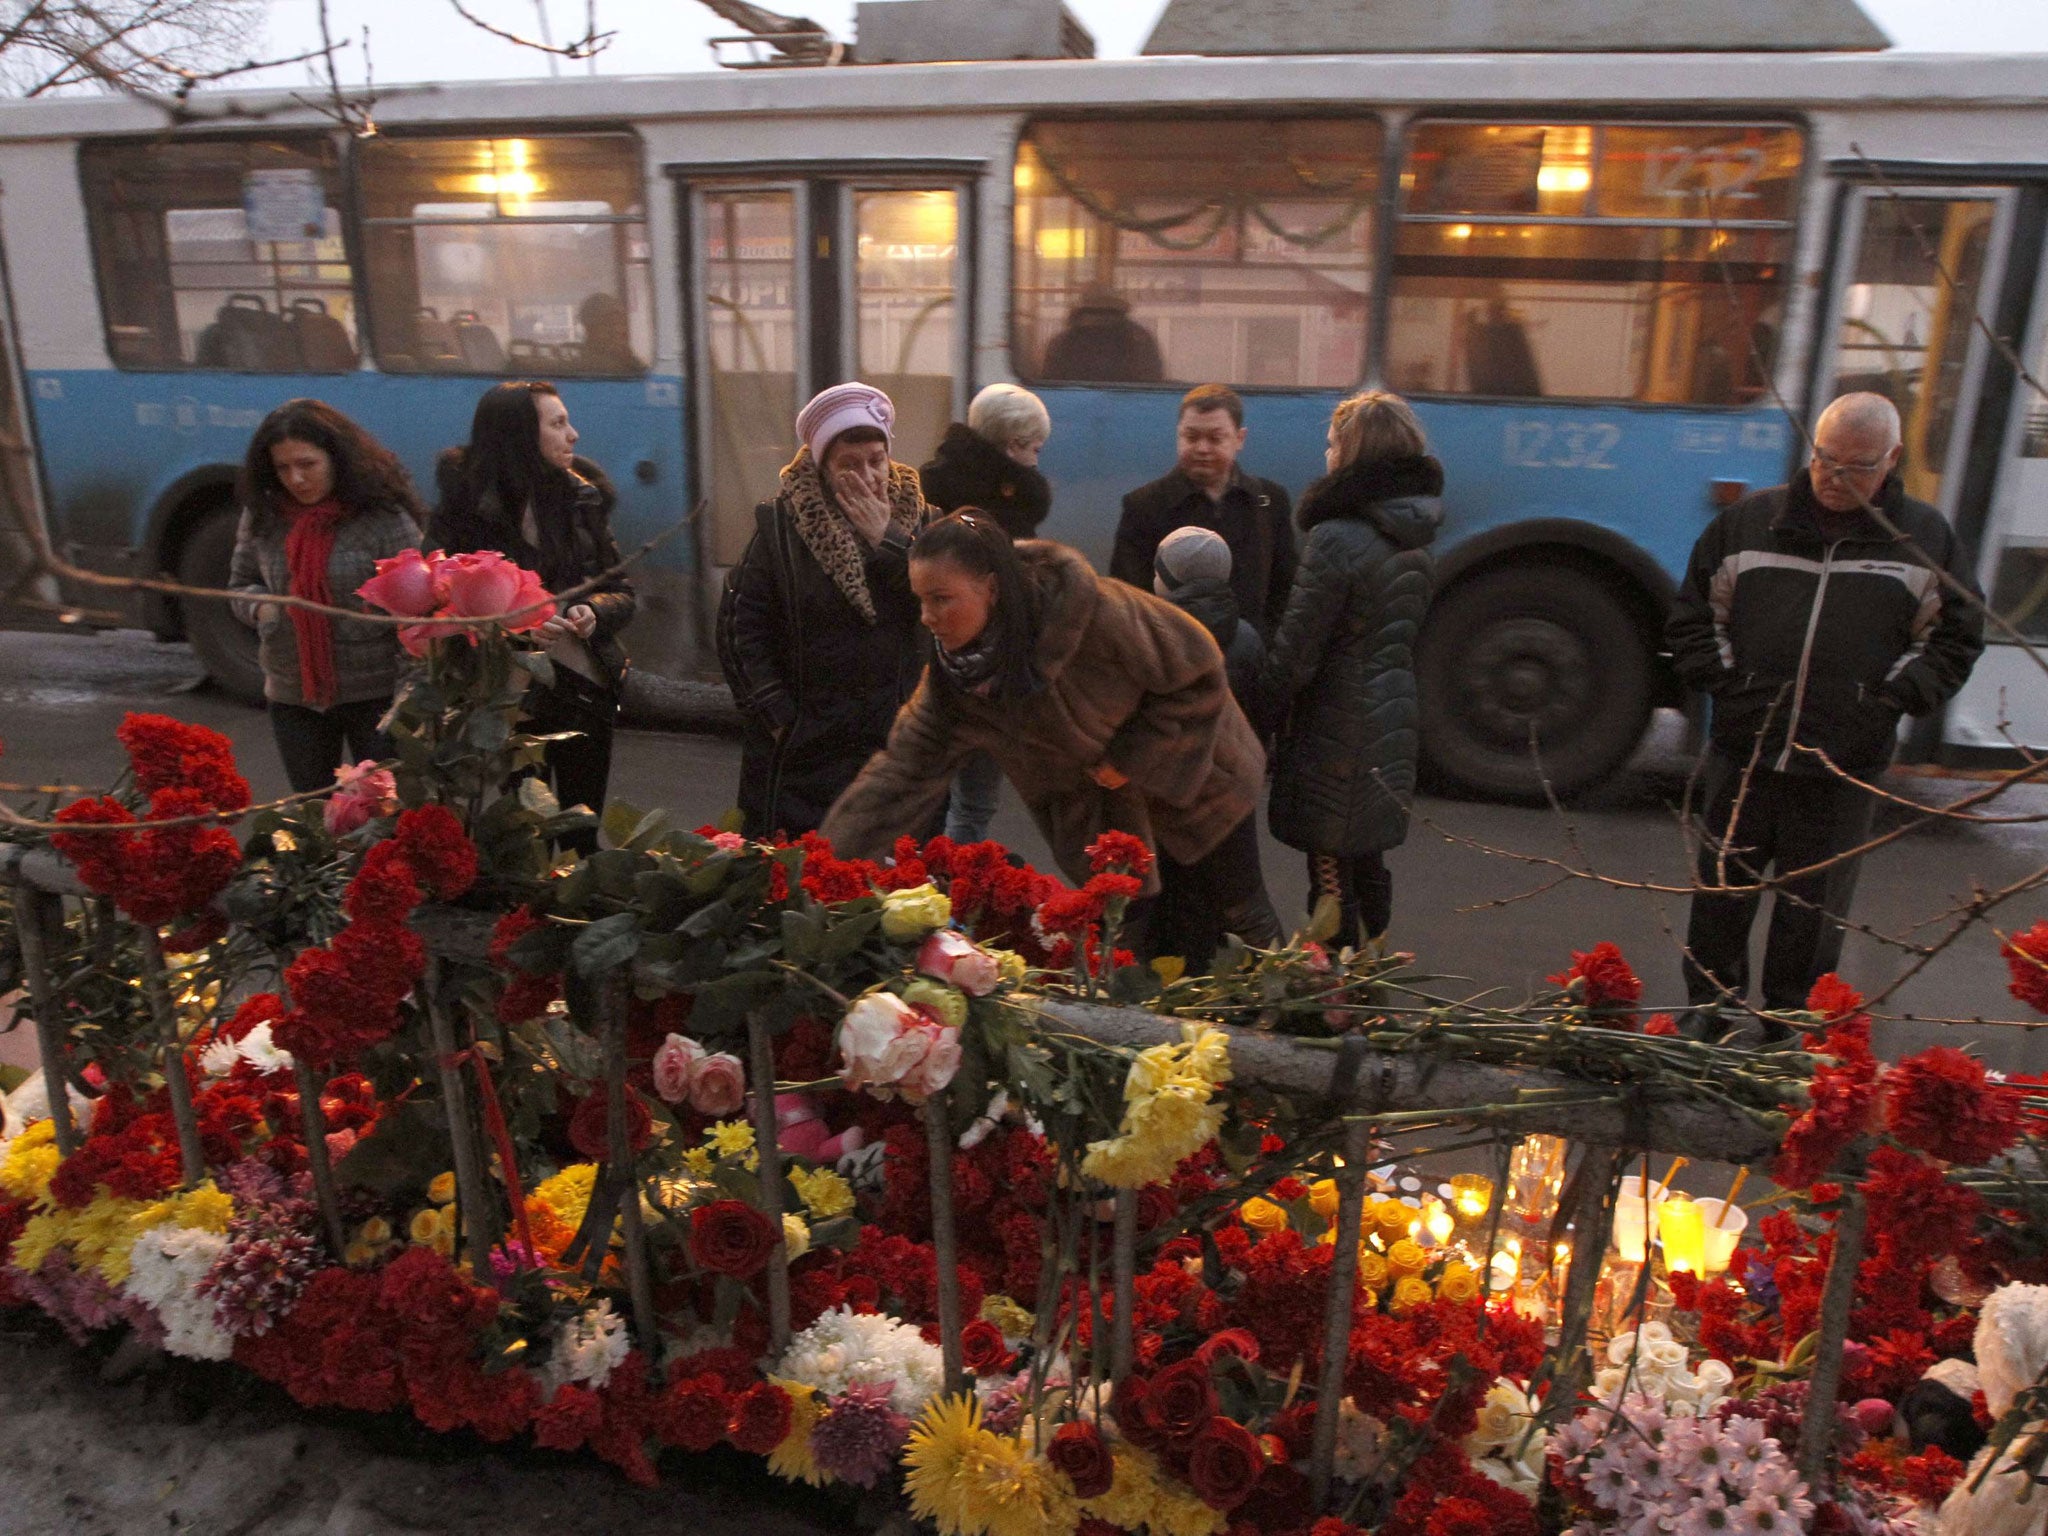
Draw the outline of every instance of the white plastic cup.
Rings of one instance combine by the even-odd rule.
[[[1728,1269],[1748,1224],[1747,1211],[1740,1206],[1726,1207],[1722,1199],[1704,1198],[1696,1201],[1705,1224],[1705,1273],[1709,1276],[1721,1274]]]

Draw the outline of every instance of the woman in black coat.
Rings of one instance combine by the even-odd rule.
[[[1325,895],[1340,903],[1339,946],[1378,938],[1390,924],[1392,890],[1382,853],[1405,840],[1418,753],[1419,711],[1413,651],[1429,595],[1434,564],[1428,548],[1440,525],[1443,474],[1410,407],[1393,394],[1371,390],[1340,403],[1332,417],[1326,459],[1330,473],[1307,492],[1296,515],[1306,537],[1291,591],[1261,671],[1259,693],[1266,723],[1278,726],[1268,824],[1275,838],[1309,855],[1312,906]]]
[[[880,390],[851,382],[823,391],[802,409],[796,423],[801,449],[782,473],[779,496],[756,509],[756,532],[731,576],[720,618],[719,651],[744,723],[739,801],[748,837],[813,831],[870,757],[884,747],[895,713],[912,692],[922,668],[917,602],[908,581],[909,543],[930,516],[914,469],[890,460],[894,406]]]
[[[578,434],[554,385],[520,380],[487,390],[475,410],[469,444],[445,451],[436,467],[440,501],[428,526],[428,545],[456,554],[490,549],[537,573],[551,592],[562,592],[603,575],[604,580],[534,632],[554,662],[554,685],[528,689],[525,728],[535,734],[578,733],[546,745],[546,768],[561,806],[584,805],[601,816],[606,798],[616,719],[629,661],[618,635],[634,615],[637,598],[624,573],[609,519],[617,494],[598,465],[573,453]],[[582,853],[596,851],[597,834],[592,829],[563,839]]]

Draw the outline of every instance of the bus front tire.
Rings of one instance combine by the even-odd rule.
[[[184,632],[213,684],[227,695],[248,703],[263,703],[263,677],[257,654],[256,630],[238,619],[225,599],[181,597],[179,601]],[[177,564],[177,580],[184,585],[223,590],[228,582],[238,520],[234,506],[224,505],[203,514],[181,547]]]
[[[1451,587],[1434,602],[1418,650],[1423,756],[1430,775],[1451,788],[1482,797],[1540,803],[1546,782],[1561,797],[1589,788],[1622,769],[1643,737],[1653,708],[1653,664],[1650,646],[1625,601],[1605,580],[1570,565],[1548,563],[1483,571]]]

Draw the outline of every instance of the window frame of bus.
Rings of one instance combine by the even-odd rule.
[[[391,229],[596,225],[639,230],[647,255],[637,262],[626,246],[615,244],[613,255],[619,278],[618,299],[625,304],[633,267],[641,267],[650,332],[654,325],[654,274],[644,140],[629,124],[595,124],[557,130],[534,131],[519,126],[465,125],[458,131],[441,126],[382,133],[356,145],[352,160],[355,209],[362,251],[361,282],[366,298],[365,353],[375,358],[380,371],[399,377],[640,379],[652,372],[653,359],[634,352],[635,368],[603,370],[567,364],[562,359],[514,356],[509,334],[503,342],[503,366],[491,371],[462,365],[421,368],[410,355],[386,346],[386,318],[392,307],[379,292],[383,279],[376,232]],[[624,152],[618,167],[633,192],[632,212],[591,215],[509,216],[500,211],[497,192],[477,198],[478,217],[418,218],[416,214],[390,215],[378,213],[378,160],[416,145],[488,145],[514,141],[540,145],[568,142],[616,142]],[[419,267],[415,249],[404,265],[418,311]],[[393,182],[394,193],[417,189],[416,173],[408,166]]]
[[[1242,395],[1296,395],[1354,391],[1373,375],[1378,341],[1382,264],[1388,251],[1392,209],[1388,195],[1399,139],[1380,112],[1349,108],[1248,113],[1152,111],[1105,115],[1098,112],[1038,114],[1024,122],[1012,143],[1007,191],[1009,222],[1006,241],[1009,287],[1005,330],[1014,377],[1039,388],[1071,387],[1116,390],[1182,391],[1202,382],[1223,382]],[[1194,128],[1297,123],[1339,123],[1365,128],[1375,139],[1371,161],[1375,187],[1362,209],[1368,222],[1363,243],[1365,287],[1360,294],[1358,369],[1342,384],[1261,384],[1199,376],[1176,379],[1168,367],[1157,382],[1124,382],[1057,378],[1043,372],[1036,357],[1027,357],[1021,341],[1019,238],[1020,221],[1016,177],[1025,146],[1032,143],[1034,131],[1043,127],[1126,129],[1135,124],[1166,124]]]
[[[1743,411],[1774,398],[1777,371],[1785,353],[1785,326],[1798,267],[1801,237],[1814,167],[1809,124],[1797,116],[1693,114],[1682,118],[1649,116],[1635,109],[1610,113],[1584,112],[1569,114],[1420,112],[1402,123],[1387,229],[1387,258],[1384,270],[1385,322],[1375,339],[1374,372],[1405,395],[1436,400],[1576,403],[1696,411]],[[1390,374],[1404,275],[1403,233],[1408,227],[1458,225],[1660,231],[1698,229],[1776,237],[1777,259],[1743,264],[1775,266],[1763,307],[1776,313],[1776,335],[1749,400],[1647,399],[1640,387],[1630,394],[1493,394],[1468,390],[1405,387]],[[1583,209],[1597,209],[1600,191],[1597,170],[1602,154],[1598,135],[1606,130],[1672,130],[1701,133],[1705,145],[1713,134],[1743,129],[1792,135],[1800,153],[1797,168],[1781,181],[1786,217],[1759,220],[1526,212],[1411,212],[1420,185],[1413,159],[1420,137],[1432,128],[1528,128],[1584,130],[1587,136],[1586,165],[1597,172],[1580,190]],[[1566,256],[1563,261],[1603,258]]]
[[[105,350],[111,367],[124,372],[153,373],[231,372],[254,377],[314,376],[343,377],[362,368],[366,353],[363,323],[366,311],[361,250],[354,225],[349,168],[334,135],[320,132],[250,132],[176,138],[121,136],[83,138],[77,142],[75,166],[82,199]],[[281,168],[319,170],[325,207],[336,215],[342,247],[342,259],[285,265],[343,266],[347,275],[341,284],[290,284],[349,293],[352,309],[351,341],[358,361],[349,369],[288,368],[232,370],[185,359],[168,229],[160,226],[157,237],[161,244],[158,275],[145,284],[155,321],[144,329],[163,351],[165,315],[176,361],[142,362],[125,356],[116,336],[116,308],[109,295],[126,287],[114,282],[117,238],[109,222],[116,213],[149,212],[159,225],[170,211],[196,211],[159,198],[144,206],[121,198],[117,189],[125,168],[117,164],[94,165],[94,161],[117,162],[122,155],[216,151],[269,145],[312,165]],[[262,168],[246,161],[242,172]],[[126,265],[139,269],[145,264],[139,260]],[[279,266],[273,250],[269,265]]]

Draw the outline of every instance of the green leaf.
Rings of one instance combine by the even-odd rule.
[[[843,918],[828,929],[820,945],[820,960],[824,962],[843,960],[852,954],[879,930],[882,914],[878,902],[872,910]]]
[[[514,658],[515,664],[524,670],[544,688],[553,688],[556,678],[556,670],[552,658],[541,652],[518,652]]]
[[[471,716],[463,730],[463,739],[476,750],[485,753],[495,752],[505,745],[511,734],[511,721],[505,713],[497,710],[480,710]]]
[[[798,966],[807,966],[815,963],[820,956],[825,932],[824,924],[811,912],[791,907],[782,912],[783,947],[789,960]]]
[[[1325,944],[1337,934],[1341,921],[1341,910],[1338,898],[1329,894],[1323,894],[1318,898],[1307,926],[1303,932],[1303,937],[1320,944]]]
[[[603,1052],[597,1041],[568,1018],[551,1015],[546,1026],[546,1037],[563,1072],[570,1077],[593,1082],[603,1075]]]
[[[652,847],[657,840],[670,829],[672,822],[671,814],[665,809],[656,809],[648,812],[635,823],[626,840],[612,839],[617,846],[636,851],[643,851]]]
[[[560,807],[556,795],[545,779],[537,774],[520,779],[517,784],[516,803],[519,808],[542,818],[552,817],[559,813]]]
[[[573,941],[571,953],[576,970],[585,977],[597,978],[631,964],[637,953],[639,945],[638,913],[622,912],[600,919],[582,930]]]
[[[606,841],[616,847],[625,846],[644,814],[629,801],[613,797],[606,804],[601,820],[601,828]]]

